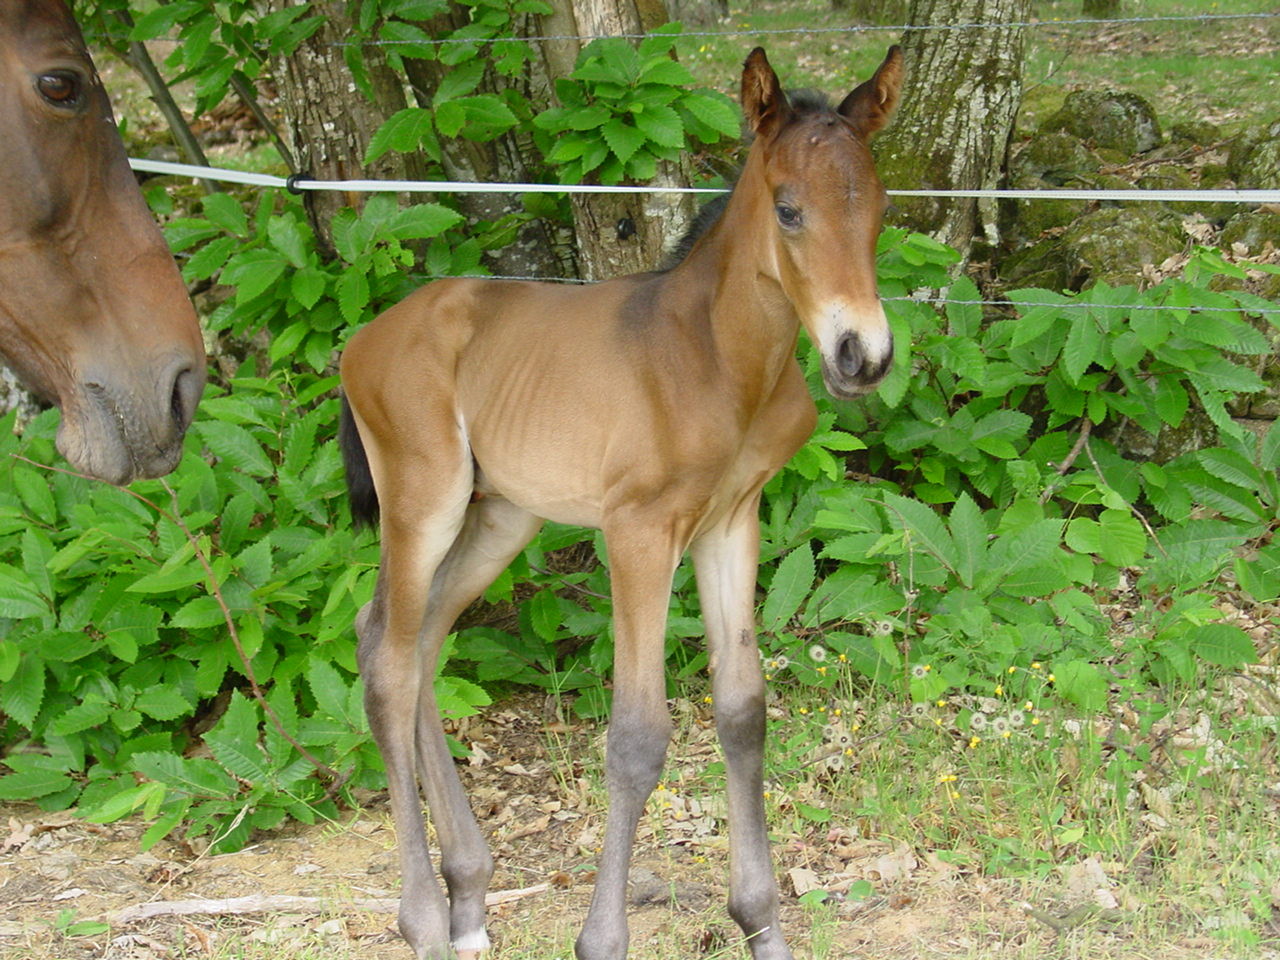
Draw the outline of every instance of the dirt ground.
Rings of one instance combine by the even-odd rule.
[[[26,805],[0,806],[0,957],[24,960],[167,960],[171,958],[411,960],[410,952],[393,928],[398,882],[394,835],[385,797],[374,794],[339,822],[312,826],[293,824],[263,836],[238,853],[209,857],[200,843],[167,838],[145,854],[138,849],[143,826],[135,822],[98,826]],[[775,852],[784,895],[783,922],[800,958],[1077,957],[1176,960],[1237,960],[1194,934],[1158,944],[1123,929],[1090,923],[1088,932],[1057,934],[1025,908],[1030,901],[1063,913],[1063,884],[1000,880],[959,872],[929,850],[909,843],[861,839],[838,818],[803,833],[775,833]],[[587,907],[604,812],[596,765],[601,752],[601,729],[548,721],[529,701],[476,718],[466,732],[476,757],[462,772],[475,809],[498,860],[492,890],[519,894],[489,910],[495,958],[566,960]],[[713,730],[695,717],[672,752],[671,770],[641,823],[631,890],[632,959],[747,957],[722,906],[727,885],[726,843],[717,797],[700,794],[690,779],[714,753]],[[269,896],[314,898],[314,905],[236,915],[196,913],[196,902]],[[141,905],[186,901],[178,915],[131,920]],[[828,905],[816,910],[800,905],[796,895],[814,883],[830,893]],[[871,883],[872,895],[857,899],[862,880]]]

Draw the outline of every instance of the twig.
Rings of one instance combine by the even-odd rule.
[[[348,900],[338,900],[327,898],[280,895],[252,895],[239,898],[162,901],[133,905],[107,916],[113,924],[125,925],[164,916],[217,915],[238,915],[268,913],[290,913],[317,914],[349,909],[374,913],[397,913],[400,903],[399,898],[363,898]],[[550,889],[550,883],[544,882],[528,887],[487,893],[484,904],[489,907],[543,893]]]
[[[1128,504],[1131,513],[1138,519],[1163,557],[1168,558],[1168,553],[1163,547],[1156,533],[1144,515],[1132,504]],[[1094,468],[1099,478],[1106,482],[1103,472],[1086,441],[1085,449]]]
[[[133,497],[178,527],[185,535],[206,575],[209,593],[215,600],[220,610],[254,697],[278,732],[306,760],[320,773],[331,780],[325,797],[333,797],[348,779],[350,773],[340,773],[316,758],[290,734],[264,696],[236,628],[233,616],[223,596],[211,565],[198,540],[180,516],[176,493],[165,479],[162,484],[171,497],[175,512],[171,513],[148,498],[127,487],[116,488]],[[19,454],[10,454],[12,458],[41,469],[76,477],[92,482],[106,482],[80,472],[37,462]]]
[[[1065,476],[1087,443],[1094,423],[1087,417],[1082,419],[1078,436],[1072,448],[1060,463],[1055,468],[1059,477]],[[1041,505],[1045,504],[1059,489],[1059,483],[1052,483],[1046,486],[1039,499]]]

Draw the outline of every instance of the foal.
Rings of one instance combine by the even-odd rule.
[[[903,70],[896,46],[873,75],[833,109],[812,99],[791,104],[761,48],[749,54],[742,77],[742,105],[754,139],[742,175],[722,215],[675,268],[582,287],[477,279],[440,280],[416,292],[353,336],[341,362],[348,412],[342,437],[356,519],[382,519],[381,568],[374,599],[356,618],[367,713],[385,761],[403,876],[399,927],[421,960],[471,959],[488,947],[483,898],[494,864],[459,783],[442,731],[432,684],[439,648],[456,618],[533,538],[544,519],[602,529],[606,538],[615,616],[614,694],[606,763],[610,809],[594,894],[575,952],[579,960],[621,960],[628,952],[625,888],[637,821],[662,769],[671,727],[665,703],[664,629],[674,570],[686,549],[692,552],[705,622],[717,722],[727,766],[730,837],[730,913],[748,937],[753,960],[791,960],[781,930],[763,806],[764,686],[753,632],[760,490],[812,432],[816,412],[793,352],[801,325],[820,350],[825,384],[835,397],[850,398],[873,389],[890,368],[893,340],[876,292],[874,252],[886,200],[866,143],[895,106]],[[429,860],[418,790],[421,784],[440,839],[447,901]]]

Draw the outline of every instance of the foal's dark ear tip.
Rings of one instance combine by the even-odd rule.
[[[767,65],[768,61],[765,49],[761,46],[756,46],[749,53],[744,63],[744,67],[748,67],[755,63],[762,62]]]

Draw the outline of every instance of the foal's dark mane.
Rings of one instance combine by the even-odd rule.
[[[726,208],[732,195],[732,192],[715,197],[701,207],[686,232],[664,258],[656,273],[667,273],[684,261],[698,240],[711,229]],[[836,113],[827,95],[817,90],[801,89],[787,93],[787,98],[795,119],[811,116],[818,116]],[[750,145],[750,136],[744,134],[743,143]]]

